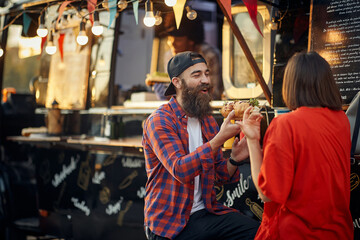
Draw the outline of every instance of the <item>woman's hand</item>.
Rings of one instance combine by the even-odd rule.
[[[240,126],[242,131],[245,135],[248,140],[260,140],[260,123],[262,118],[263,118],[262,114],[258,111],[255,111],[251,112],[253,109],[252,105],[246,109],[244,113],[243,120],[241,121],[236,121],[238,122]]]

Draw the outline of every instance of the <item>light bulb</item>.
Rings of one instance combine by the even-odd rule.
[[[155,25],[155,19],[153,11],[153,5],[151,1],[149,0],[147,0],[145,4],[145,16],[143,20],[145,26],[150,27],[151,27]]]
[[[43,37],[47,36],[48,32],[47,28],[45,26],[45,14],[43,13],[41,13],[39,21],[39,26],[37,30],[37,34],[39,37]]]
[[[278,23],[279,19],[277,17],[273,17],[269,23],[268,24],[268,28],[272,30],[277,30],[278,28]]]
[[[94,12],[94,22],[91,30],[94,35],[98,36],[102,34],[104,30],[103,28],[104,27],[100,25],[99,20],[99,14],[98,12]]]
[[[165,4],[170,7],[176,6],[175,5],[177,1],[178,0],[165,0]]]
[[[101,35],[103,32],[104,31],[103,26],[101,26],[98,22],[94,22],[94,24],[91,30],[92,30],[92,33],[97,36]]]
[[[195,20],[197,17],[197,12],[189,7],[190,6],[186,6],[187,13],[186,15],[189,20]]]
[[[53,42],[53,33],[51,32],[48,37],[48,41],[47,45],[45,49],[46,53],[49,53],[47,54],[52,55],[56,53],[57,49]]]
[[[108,0],[104,0],[102,3],[102,5],[105,9],[109,9],[109,7]]]
[[[4,51],[0,46],[0,57],[2,57],[4,53]]]
[[[45,49],[46,53],[50,55],[52,55],[56,53],[57,49],[55,45],[54,45],[52,41],[49,41]]]
[[[43,37],[47,36],[48,32],[47,28],[44,28],[46,27],[42,24],[40,24],[38,29],[37,30],[37,34],[39,37]]]
[[[277,22],[270,22],[269,24],[269,28],[272,30],[277,30],[278,26]]]
[[[86,31],[81,31],[77,37],[77,43],[80,45],[86,45],[88,41],[88,38],[85,32]]]
[[[126,0],[120,0],[120,2],[119,0],[117,4],[118,6],[118,7],[120,10],[121,11],[127,8],[128,4]]]
[[[148,11],[148,13],[147,11],[143,20],[143,21],[145,25],[145,26],[150,27],[154,26],[155,24],[155,20],[156,22],[153,12]]]
[[[86,45],[88,41],[88,38],[85,31],[85,23],[83,20],[80,24],[80,30],[79,34],[76,39],[78,44],[81,45]]]
[[[157,26],[161,24],[163,20],[161,16],[160,17],[160,12],[158,11],[155,16],[155,25],[157,25]]]

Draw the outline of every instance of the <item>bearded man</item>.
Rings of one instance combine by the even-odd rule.
[[[171,82],[164,95],[176,95],[149,116],[144,125],[143,140],[147,177],[144,214],[145,218],[145,230],[148,239],[168,239],[185,240],[218,239],[224,240],[231,239],[253,239],[259,226],[258,222],[216,201],[215,185],[239,181],[239,170],[236,163],[246,159],[249,155],[245,139],[234,141],[230,159],[224,159],[221,147],[226,140],[240,133],[240,125],[229,121],[235,116],[232,111],[219,129],[216,120],[211,116],[212,110],[210,105],[212,88],[210,84],[209,71],[205,60],[200,54],[193,52],[183,52],[174,56],[168,63],[167,69]]]

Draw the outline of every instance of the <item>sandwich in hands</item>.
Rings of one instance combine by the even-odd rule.
[[[251,99],[248,101],[239,101],[239,100],[227,102],[224,105],[220,110],[220,112],[225,119],[231,111],[234,110],[235,112],[235,116],[234,120],[242,120],[244,112],[249,106],[253,106],[255,108],[251,111],[260,111],[258,99]]]

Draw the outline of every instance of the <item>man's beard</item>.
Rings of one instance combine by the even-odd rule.
[[[210,103],[212,99],[211,95],[210,94],[213,88],[211,85],[207,84],[202,84],[196,87],[188,87],[184,79],[181,79],[182,84],[183,88],[182,95],[182,102],[184,111],[185,111],[190,115],[188,116],[199,118],[197,119],[202,119],[202,118],[211,114],[212,110]],[[205,87],[209,90],[206,94],[201,92]]]

